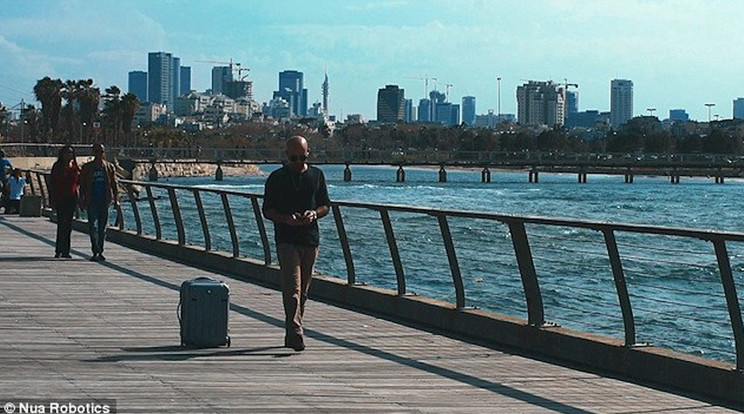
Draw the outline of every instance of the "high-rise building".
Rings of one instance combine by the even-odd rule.
[[[443,102],[439,103],[434,103],[434,122],[436,122],[445,125],[451,125],[453,108],[451,103],[447,102]]]
[[[405,104],[404,119],[406,123],[410,123],[413,122],[414,118],[414,113],[413,100],[411,99],[405,99]]]
[[[430,99],[420,99],[418,107],[417,122],[432,122],[432,115],[431,117],[432,110],[432,105]]]
[[[172,83],[173,92],[172,93],[173,98],[171,102],[172,108],[175,103],[175,98],[180,97],[181,87],[181,79],[180,58],[174,56],[172,59],[173,68],[172,69],[172,74],[173,78]]]
[[[329,84],[328,80],[327,71],[326,71],[323,84],[322,85],[322,108],[325,114],[329,114]]]
[[[679,121],[687,121],[689,120],[689,116],[685,110],[683,109],[671,109],[669,112],[669,119],[676,122]]]
[[[460,104],[453,104],[449,102],[441,102],[434,105],[435,109],[434,114],[434,121],[441,124],[449,126],[459,125],[460,121]]]
[[[148,101],[148,76],[147,72],[141,71],[131,71],[128,75],[128,93],[134,94],[138,97],[139,101],[143,103]]]
[[[476,117],[476,98],[473,96],[466,96],[462,98],[462,119],[465,124],[470,125],[474,125]]]
[[[450,125],[459,125],[460,123],[460,105],[458,104],[452,104],[451,117],[450,121]]]
[[[611,83],[610,122],[613,128],[617,128],[624,124],[633,117],[633,81],[622,79],[613,79]]]
[[[518,120],[520,124],[527,125],[546,125],[548,126],[563,125],[565,118],[565,105],[564,101],[563,88],[551,81],[530,81],[517,88]]]
[[[225,90],[225,84],[228,82],[233,81],[233,77],[232,68],[229,66],[216,66],[212,68],[212,82],[211,82],[213,94],[224,94]]]
[[[148,55],[148,101],[155,103],[161,103],[167,105],[169,112],[175,103],[175,98],[179,89],[178,87],[180,76],[180,59],[174,58],[171,53],[161,52],[150,52]],[[177,76],[173,70],[178,67]]]
[[[222,93],[227,96],[233,99],[246,98],[252,100],[253,96],[252,91],[252,81],[228,81],[224,83]]]
[[[434,90],[429,93],[430,100],[431,100],[433,105],[439,103],[443,103],[447,101],[446,96],[445,94],[436,90]]]
[[[744,119],[744,98],[737,98],[737,99],[733,101],[733,118],[736,119]]]
[[[188,95],[191,91],[191,67],[187,66],[180,66],[180,87],[179,96]]]
[[[287,101],[290,106],[292,116],[307,116],[307,89],[304,89],[303,82],[304,73],[293,70],[287,70],[279,73],[279,87],[277,91],[274,91],[273,98],[281,98]]]
[[[377,100],[377,121],[381,123],[394,123],[399,120],[403,120],[405,116],[405,106],[404,89],[400,89],[397,85],[386,85],[386,87],[379,90]]]
[[[566,112],[566,116],[578,112],[578,92],[574,91],[566,91],[566,105],[567,109]]]

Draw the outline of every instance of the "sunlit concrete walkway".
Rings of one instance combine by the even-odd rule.
[[[231,348],[189,350],[180,348],[176,309],[180,282],[207,272],[108,243],[105,263],[88,262],[88,235],[73,232],[73,260],[52,259],[55,226],[46,219],[2,216],[0,224],[0,399],[77,398],[117,399],[119,412],[158,413],[349,413],[368,412],[407,413],[516,413],[549,412],[571,413],[734,412],[704,402],[475,345],[313,301],[307,306],[308,349],[300,354],[283,347],[283,317],[279,292],[217,274],[231,286]]]

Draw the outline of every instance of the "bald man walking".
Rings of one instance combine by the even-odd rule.
[[[285,317],[285,346],[299,352],[305,349],[302,320],[315,261],[319,250],[319,230],[317,220],[327,215],[331,206],[324,176],[321,170],[306,163],[310,151],[307,140],[301,136],[294,136],[287,141],[285,153],[287,157],[287,164],[270,174],[265,185],[263,215],[274,223],[277,250],[282,276],[282,288]]]

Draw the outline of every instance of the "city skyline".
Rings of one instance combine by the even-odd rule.
[[[692,119],[708,121],[707,103],[714,103],[713,113],[731,119],[734,100],[744,95],[744,81],[738,73],[744,57],[720,52],[743,44],[732,19],[744,12],[744,5],[723,1],[592,1],[540,0],[528,3],[507,0],[498,2],[465,1],[455,4],[439,1],[428,2],[426,7],[411,1],[327,2],[324,8],[302,2],[274,3],[261,0],[240,5],[221,2],[129,2],[94,4],[79,1],[6,3],[0,23],[0,101],[7,105],[34,100],[31,90],[37,79],[47,76],[69,79],[93,78],[101,89],[114,85],[126,90],[129,71],[147,70],[147,53],[160,50],[181,58],[181,66],[191,66],[192,89],[210,89],[212,65],[199,60],[223,61],[233,59],[250,69],[254,98],[267,103],[276,89],[276,74],[289,69],[304,72],[309,104],[322,101],[322,85],[327,66],[330,88],[330,111],[339,117],[356,113],[375,119],[377,90],[388,84],[399,85],[416,105],[425,95],[423,76],[438,77],[437,89],[443,92],[450,83],[450,102],[458,104],[463,96],[476,96],[478,115],[497,108],[497,77],[501,78],[501,112],[516,114],[516,89],[527,79],[579,83],[579,110],[610,110],[610,79],[628,79],[634,82],[634,116],[645,115],[647,108],[656,108],[656,115],[664,119],[670,109],[685,109]]]

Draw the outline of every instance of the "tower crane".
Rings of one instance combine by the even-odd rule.
[[[238,78],[240,78],[241,71],[246,70],[250,70],[241,68],[241,63],[237,62],[234,62],[232,58],[231,58],[229,62],[222,61],[202,60],[198,60],[195,62],[206,63],[219,64],[224,65],[229,65],[231,76],[235,70],[238,72]]]
[[[428,86],[429,80],[431,80],[435,82],[439,79],[435,77],[430,77],[429,75],[425,75],[422,77],[405,77],[408,79],[424,80],[425,84],[425,89],[424,98],[428,98],[428,91],[429,93]]]
[[[568,88],[570,87],[574,87],[578,89],[579,85],[575,83],[570,83],[569,84],[568,79],[564,78],[564,83],[563,96],[564,104],[567,105],[567,98]]]
[[[575,83],[570,83],[569,84],[568,79],[564,78],[564,81],[565,91],[568,91],[568,88],[569,86],[577,88],[579,87],[579,85]]]
[[[446,99],[449,103],[449,92],[450,88],[454,85],[446,83],[445,85],[446,91],[445,93]]]

